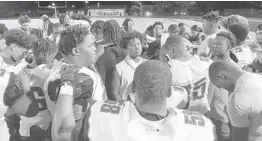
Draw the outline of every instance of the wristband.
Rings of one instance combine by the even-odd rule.
[[[68,96],[73,96],[73,87],[72,86],[65,83],[61,86],[59,95]]]

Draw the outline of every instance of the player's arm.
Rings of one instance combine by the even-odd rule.
[[[73,88],[72,86],[65,83],[65,84],[61,86],[59,96],[56,104],[53,121],[52,122],[52,136],[53,140],[58,141],[70,141],[70,139],[71,133],[75,125],[75,121],[73,111]]]
[[[116,59],[115,54],[111,53],[108,53],[108,55],[112,55],[107,61],[106,68],[105,85],[107,93],[108,99],[114,101],[120,101],[121,99],[120,95],[119,94],[117,89],[115,89],[120,87],[119,79],[119,75],[116,69],[116,65],[117,63]]]
[[[250,126],[249,118],[249,114],[248,110],[249,108],[248,104],[249,102],[248,98],[239,97],[235,97],[234,101],[230,102],[228,108],[229,116],[231,121],[232,127],[232,141],[248,141],[249,135],[249,124]]]
[[[5,90],[3,98],[4,98],[4,101],[3,101],[5,105],[10,107],[16,114],[25,116],[26,117],[34,117],[39,111],[39,107],[36,98],[34,97],[34,93],[31,91],[30,90],[28,83],[29,83],[29,79],[23,79],[27,77],[25,75],[23,72],[19,74],[20,80],[23,82],[20,87],[18,87],[15,81],[17,76],[13,73],[10,74],[9,82],[7,87]]]

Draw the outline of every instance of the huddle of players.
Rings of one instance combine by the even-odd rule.
[[[168,36],[162,51],[162,55],[166,57],[165,63],[158,61],[145,61],[140,63],[132,73],[134,73],[133,81],[131,86],[133,98],[131,101],[121,102],[115,102],[107,100],[105,90],[99,74],[95,70],[93,66],[96,61],[96,55],[95,40],[88,27],[80,24],[69,27],[60,33],[60,37],[58,45],[58,50],[53,44],[44,38],[32,43],[32,50],[34,57],[35,68],[26,68],[18,74],[18,81],[10,81],[5,93],[5,104],[9,106],[15,112],[21,115],[21,123],[23,120],[26,125],[21,124],[20,129],[25,132],[22,136],[30,138],[34,140],[48,136],[47,130],[52,120],[52,136],[53,140],[72,140],[84,140],[182,140],[215,140],[215,134],[213,124],[201,114],[188,111],[197,111],[203,114],[210,110],[208,98],[209,78],[217,87],[221,87],[234,92],[214,76],[228,81],[227,84],[236,85],[226,79],[225,74],[220,74],[224,71],[234,72],[234,69],[243,73],[237,66],[231,70],[226,69],[234,64],[225,61],[229,55],[228,48],[234,47],[234,35],[228,32],[222,32],[218,33],[214,41],[214,47],[210,48],[212,54],[224,61],[212,64],[216,69],[209,68],[212,61],[206,58],[191,55],[187,50],[182,38],[177,35]],[[174,91],[187,92],[185,103],[181,108],[189,109],[187,111],[174,109],[174,107],[169,107],[167,104]],[[63,59],[56,63],[51,63],[59,50],[63,55]],[[128,40],[135,39],[139,36],[135,36]],[[208,70],[217,70],[212,73]],[[226,46],[225,53],[222,49]],[[38,137],[33,138],[34,134]]]

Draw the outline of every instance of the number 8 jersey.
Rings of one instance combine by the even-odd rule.
[[[72,132],[71,136],[73,141],[90,141],[88,140],[97,141],[163,141],[215,141],[216,138],[213,125],[209,119],[198,113],[197,114],[192,112],[175,109],[170,108],[166,117],[156,121],[151,121],[146,119],[140,115],[136,108],[134,104],[128,101],[121,103],[105,100],[107,101],[101,102],[94,102],[90,104],[88,109],[85,113],[83,117],[77,124]]]
[[[185,108],[186,108],[191,111],[196,111],[202,113],[200,114],[205,114],[210,108],[207,98],[209,83],[210,81],[208,75],[208,71],[209,67],[212,62],[211,60],[201,60],[196,54],[193,58],[188,61],[184,62],[183,62],[176,60],[170,60],[169,63],[171,67],[170,69],[172,74],[172,85],[175,86],[180,86],[184,87],[187,91],[189,95],[189,99],[188,104]]]

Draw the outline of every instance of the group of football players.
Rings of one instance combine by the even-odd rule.
[[[185,24],[171,25],[165,33],[163,23],[157,22],[148,28],[144,34],[135,30],[134,21],[128,18],[123,22],[122,28],[116,20],[73,23],[68,15],[62,14],[59,18],[59,23],[53,24],[45,14],[43,18],[43,28],[30,28],[30,18],[25,15],[19,18],[20,28],[7,29],[4,24],[0,24],[0,141],[100,141],[106,140],[111,141],[200,141],[262,141],[262,82],[262,53],[262,24],[256,28],[256,39],[252,39],[249,34],[249,23],[247,18],[237,15],[221,18],[218,12],[212,11],[202,17],[204,25],[202,29],[196,25],[191,27],[191,35],[185,31]]]

